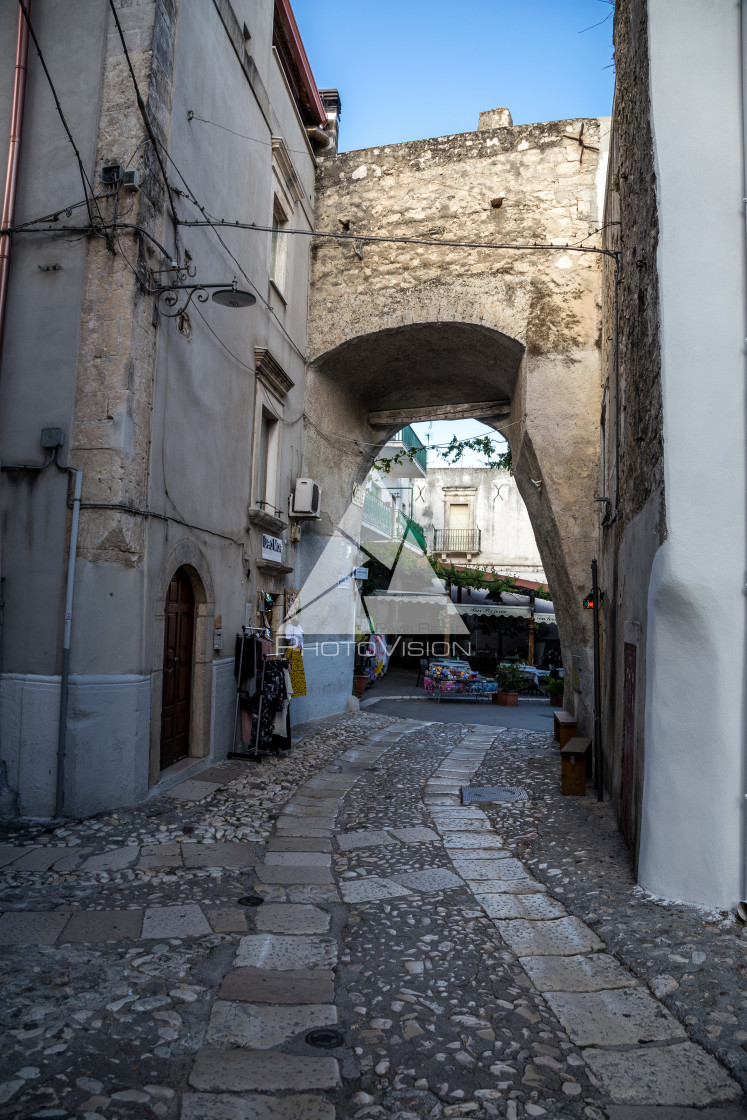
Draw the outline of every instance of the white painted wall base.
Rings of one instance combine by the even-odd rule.
[[[150,677],[137,675],[71,676],[69,687],[67,748],[65,774],[65,815],[83,818],[107,809],[139,802],[147,793],[150,715]],[[4,673],[0,678],[0,758],[6,763],[8,783],[17,794],[19,816],[48,818],[54,815],[56,786],[60,677]]]

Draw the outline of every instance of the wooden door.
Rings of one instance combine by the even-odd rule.
[[[161,725],[160,767],[163,769],[188,756],[193,662],[193,644],[195,600],[190,582],[183,569],[179,569],[171,580],[166,600]]]

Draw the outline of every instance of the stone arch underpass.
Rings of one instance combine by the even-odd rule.
[[[358,513],[350,498],[388,438],[405,424],[453,409],[456,416],[475,415],[506,437],[512,449],[517,484],[528,509],[554,599],[566,664],[580,667],[580,692],[567,683],[566,704],[574,704],[583,728],[591,722],[591,629],[581,602],[588,590],[598,531],[599,420],[601,401],[601,256],[563,248],[589,239],[599,225],[607,120],[585,120],[499,128],[328,157],[321,163],[317,185],[317,230],[355,235],[362,240],[315,239],[313,251],[303,473],[323,485],[322,517],[303,526],[302,567],[307,574],[341,524],[355,536]],[[318,684],[323,708],[343,707],[350,690],[350,667],[324,665]],[[422,244],[364,241],[365,237],[416,238]],[[485,244],[543,245],[542,249],[481,248]],[[447,246],[443,241],[468,242],[478,248]]]

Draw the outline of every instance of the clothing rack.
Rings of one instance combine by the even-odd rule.
[[[265,626],[251,626],[243,625],[241,629],[241,643],[239,659],[239,667],[243,664],[245,640],[252,634],[269,635],[269,628]],[[232,743],[232,747],[235,747],[240,706],[241,678],[240,673],[237,681]],[[231,750],[227,753],[227,758],[236,759],[256,759],[258,755],[258,735],[256,736],[254,752]],[[263,662],[262,677],[262,684],[264,681],[264,664]],[[260,713],[261,711],[261,693],[260,695]]]

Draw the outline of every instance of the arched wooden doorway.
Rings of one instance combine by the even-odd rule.
[[[164,769],[189,755],[190,718],[192,691],[195,607],[195,598],[190,580],[184,569],[180,567],[171,579],[166,597],[165,612],[160,752],[160,769]]]

